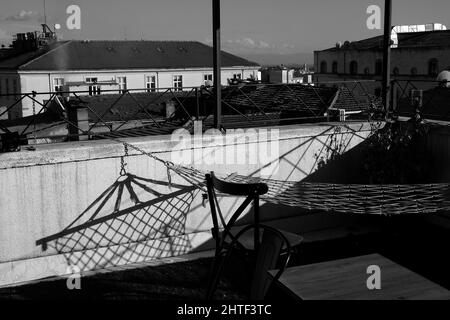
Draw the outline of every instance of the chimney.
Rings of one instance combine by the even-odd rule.
[[[83,132],[87,132],[89,129],[89,124],[88,109],[84,105],[78,104],[73,104],[69,102],[65,102],[67,113],[67,117],[69,122],[68,126],[69,136],[69,141],[85,141],[89,139],[89,136],[83,135]]]

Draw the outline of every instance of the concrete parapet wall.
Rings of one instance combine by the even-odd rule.
[[[139,221],[150,226],[136,227],[136,221],[126,221],[127,225],[132,225],[139,234],[120,237],[114,235],[106,237],[107,232],[121,234],[128,231],[108,224],[93,231],[104,237],[101,241],[91,241],[88,234],[78,230],[78,239],[68,239],[66,234],[59,243],[49,245],[45,248],[36,245],[36,240],[61,232],[74,223],[87,208],[119,178],[124,147],[120,142],[104,140],[38,146],[36,151],[0,154],[0,286],[64,273],[69,265],[76,265],[82,270],[87,270],[184,254],[200,248],[210,239],[210,230],[212,226],[208,204],[203,203],[201,190],[193,191],[182,203],[166,201],[156,209],[149,209],[138,217],[157,215],[154,220]],[[370,133],[372,127],[367,123],[349,123],[345,124],[315,124],[268,128],[276,133],[277,159],[262,158],[267,162],[252,164],[226,164],[197,162],[196,168],[205,172],[212,171],[225,175],[235,173],[257,176],[276,159],[278,166],[266,176],[272,179],[301,181],[316,171],[320,162],[329,156],[331,145],[340,144],[340,152],[346,152],[363,142]],[[242,132],[237,133],[225,142],[197,136],[190,144],[183,144],[172,136],[129,138],[124,140],[148,152],[156,153],[162,159],[173,161],[173,152],[182,151],[203,156],[213,153],[229,156],[230,143],[236,146],[236,159],[251,158],[253,152],[259,152],[262,145],[274,140],[271,135],[259,135],[259,129],[251,129],[243,140],[239,138]],[[164,165],[130,148],[126,169],[136,176],[168,183],[168,174]],[[262,212],[266,220],[286,219],[296,214],[294,210],[284,211]],[[220,202],[226,214],[232,213],[240,203],[238,198],[222,198]],[[115,214],[114,206],[107,203],[97,217]],[[173,184],[190,186],[185,180],[173,173],[169,175]],[[167,186],[155,186],[159,193],[166,194],[176,191]],[[168,230],[152,230],[151,226],[169,226]],[[197,149],[200,141],[202,152]],[[144,191],[137,196],[145,197]]]

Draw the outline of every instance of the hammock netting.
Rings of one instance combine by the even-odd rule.
[[[269,203],[301,208],[308,210],[317,210],[330,212],[359,214],[382,215],[390,216],[394,215],[435,213],[450,210],[450,184],[385,185],[361,185],[291,182],[268,179],[256,178],[234,174],[223,178],[227,181],[237,183],[265,183],[269,188],[269,192],[260,198]],[[191,183],[204,187],[204,181],[205,173],[195,169],[178,166],[172,166],[172,170]]]

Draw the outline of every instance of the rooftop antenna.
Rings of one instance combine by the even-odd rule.
[[[46,0],[43,0],[44,10],[44,23],[47,25],[46,9]]]

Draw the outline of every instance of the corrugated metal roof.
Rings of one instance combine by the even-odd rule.
[[[14,58],[0,61],[0,68],[15,68],[32,71],[49,70],[68,71],[73,70],[148,69],[176,69],[199,68],[211,68],[213,64],[213,52],[211,47],[199,42],[189,41],[69,41],[64,43],[60,43],[52,50],[33,55],[29,54],[18,56]],[[258,67],[258,64],[222,51],[222,67]]]

